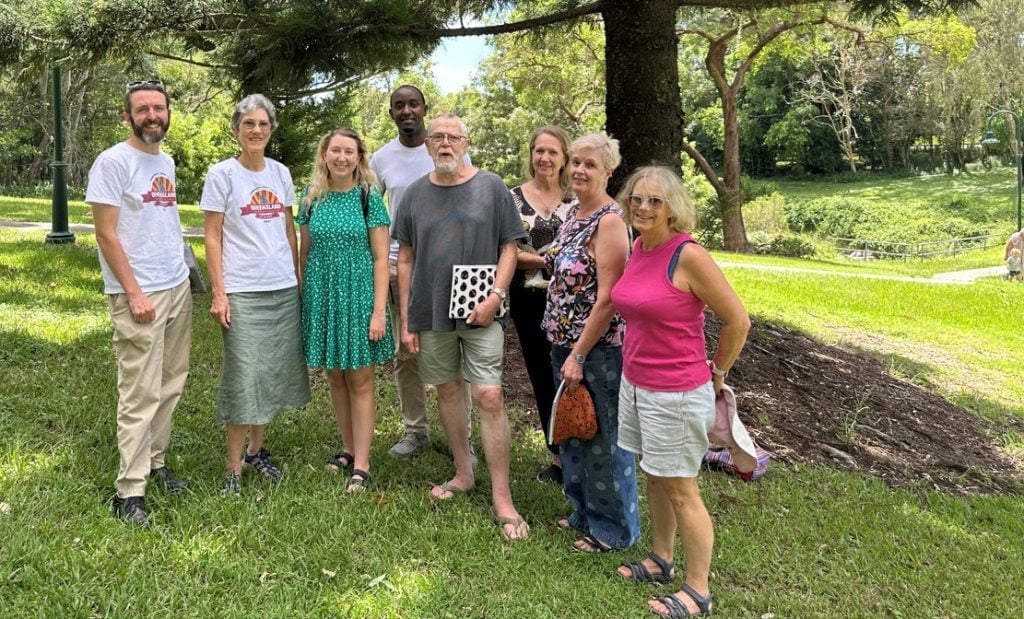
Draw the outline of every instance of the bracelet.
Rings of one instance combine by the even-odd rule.
[[[712,359],[709,363],[711,368],[712,374],[715,376],[724,377],[728,376],[729,370],[723,370],[718,367]]]
[[[505,301],[508,293],[506,289],[498,287],[495,287],[490,291],[495,294],[499,297],[501,301]]]

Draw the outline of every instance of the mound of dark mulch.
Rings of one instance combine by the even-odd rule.
[[[736,390],[740,415],[758,443],[780,461],[814,463],[875,476],[894,487],[936,489],[960,495],[1024,491],[1024,470],[1004,454],[995,438],[1010,429],[1024,435],[1024,421],[1014,417],[997,423],[981,419],[924,388],[889,374],[878,359],[864,351],[825,345],[793,330],[756,320],[745,349],[729,376],[729,384]],[[536,407],[513,327],[506,330],[505,393],[508,401],[533,412]],[[710,314],[705,331],[711,346],[717,340],[720,325]],[[524,432],[538,426],[535,413],[519,422],[533,424]]]

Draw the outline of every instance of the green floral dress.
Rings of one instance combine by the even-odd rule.
[[[349,370],[382,363],[392,359],[394,348],[390,317],[385,317],[386,332],[384,338],[375,342],[368,338],[370,320],[373,308],[373,265],[368,232],[370,228],[390,225],[389,217],[380,192],[375,188],[370,189],[368,217],[364,220],[359,186],[345,192],[329,192],[307,209],[301,207],[296,222],[309,227],[310,247],[304,275],[302,295],[302,326],[307,366]],[[304,204],[305,189],[298,204]]]

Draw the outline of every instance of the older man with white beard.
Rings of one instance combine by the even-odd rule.
[[[148,516],[144,497],[148,479],[153,478],[170,492],[185,490],[188,482],[177,477],[165,464],[165,453],[169,444],[172,413],[181,396],[188,373],[192,317],[192,304],[175,191],[175,165],[171,158],[159,150],[170,123],[169,99],[161,82],[153,80],[128,83],[124,101],[124,119],[133,131],[129,138],[99,154],[90,171],[86,199],[92,207],[101,268],[113,327],[113,345],[118,364],[117,440],[120,459],[113,509],[115,517],[138,526],[146,525]]]
[[[436,385],[440,417],[451,447],[456,470],[453,479],[433,487],[430,492],[433,499],[448,500],[475,487],[464,414],[463,377],[468,381],[480,415],[481,435],[492,486],[492,511],[504,539],[525,540],[530,529],[513,504],[509,482],[509,428],[502,397],[501,381],[504,328],[494,319],[505,296],[516,265],[516,241],[526,236],[510,193],[498,176],[465,163],[470,140],[464,123],[455,115],[447,114],[436,117],[428,126],[427,145],[435,166],[432,172],[409,185],[397,210],[393,236],[400,244],[397,266],[402,342],[418,359],[421,381]],[[465,320],[449,318],[452,274],[454,265],[496,266],[494,285],[484,301],[478,303]]]

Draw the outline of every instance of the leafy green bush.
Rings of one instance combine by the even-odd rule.
[[[761,197],[779,193],[778,183],[770,180],[754,179],[742,174],[741,179],[741,191],[743,198],[743,202],[746,203]]]
[[[814,244],[798,235],[790,234],[778,234],[772,235],[759,231],[749,235],[748,240],[753,251],[759,254],[801,258],[814,256],[816,252]]]
[[[800,233],[816,233],[820,235],[848,238],[855,237],[859,226],[870,219],[871,205],[867,200],[843,196],[792,200],[785,202],[784,210],[790,230]]]
[[[788,231],[785,209],[785,199],[780,193],[775,193],[768,195],[760,196],[744,204],[743,211],[744,224],[749,236],[757,232],[762,232],[766,234],[784,232]]]

